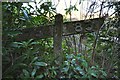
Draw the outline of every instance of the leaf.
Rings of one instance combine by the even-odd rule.
[[[91,69],[95,69],[97,67],[93,66],[92,65]]]
[[[41,74],[42,75],[39,75],[35,78],[41,78],[45,77]]]
[[[76,64],[76,59],[72,59],[71,63],[74,64]]]
[[[38,57],[34,57],[34,59],[30,62],[33,63],[36,59],[37,61]]]
[[[16,48],[20,48],[22,45],[22,43],[21,42],[14,42],[9,45]]]
[[[86,75],[85,74],[83,70],[84,69],[80,69],[82,68],[78,66],[79,67],[74,68],[78,71],[80,71],[78,72],[82,75]]]
[[[66,65],[70,65],[70,62],[68,61],[64,61],[65,66]]]
[[[18,64],[22,67],[28,67],[28,65],[24,63],[23,63]]]
[[[39,66],[46,66],[48,65],[44,62],[35,62],[34,65]]]
[[[16,59],[15,60],[14,64],[18,64],[23,62],[23,60],[24,62],[27,57],[26,54],[24,54],[20,56]]]
[[[82,67],[76,67],[75,69],[79,71],[83,70],[80,68]]]
[[[81,77],[79,75],[75,75],[73,76],[77,79]]]
[[[81,71],[79,72],[81,75],[85,75],[85,73]]]
[[[7,31],[7,33],[6,31],[7,35],[13,37],[19,35],[17,34],[21,34],[21,32],[19,31]]]
[[[23,69],[24,76],[26,77],[30,77],[29,72],[27,70]]]
[[[72,54],[67,54],[66,57],[68,59],[70,59],[74,57],[74,55]]]
[[[52,72],[56,75],[57,75],[57,72],[55,71]]]
[[[102,70],[98,70],[102,73],[103,76],[107,76],[106,72]]]
[[[91,75],[97,78],[98,77],[95,73],[91,73]]]
[[[36,73],[37,69],[33,69],[32,73],[31,74],[31,75],[33,78]]]
[[[82,66],[86,68],[88,67],[88,63],[84,60],[83,59]]]
[[[39,42],[31,42],[32,46],[33,45],[39,44]]]
[[[31,5],[27,5],[31,8],[34,9]]]
[[[62,69],[62,73],[63,72],[67,73],[69,69],[69,67],[65,67]]]
[[[27,20],[29,20],[28,12],[27,11],[23,9],[22,12],[23,10],[24,18]]]

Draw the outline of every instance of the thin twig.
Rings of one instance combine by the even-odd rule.
[[[75,35],[73,35],[73,39],[75,51],[75,54],[77,54],[77,50],[76,45]]]

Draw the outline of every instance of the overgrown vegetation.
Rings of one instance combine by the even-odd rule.
[[[116,11],[114,13],[112,16],[108,16],[105,21],[103,26],[98,31],[98,32],[87,33],[75,35],[71,35],[66,37],[64,37],[62,46],[64,55],[60,56],[64,58],[63,62],[62,60],[62,65],[59,65],[53,57],[53,42],[52,38],[40,39],[34,40],[36,39],[32,39],[24,41],[18,41],[20,42],[15,41],[15,37],[19,34],[20,34],[19,30],[21,30],[25,28],[33,27],[37,27],[40,25],[44,25],[53,24],[54,22],[54,16],[56,15],[56,11],[51,2],[40,2],[40,7],[36,6],[35,10],[28,2],[28,7],[22,7],[23,3],[9,3],[5,2],[7,3],[2,3],[3,20],[3,32],[2,37],[3,35],[2,48],[3,55],[2,58],[2,71],[3,78],[15,78],[23,80],[33,79],[34,80],[45,79],[69,78],[74,79],[74,78],[78,79],[83,78],[93,79],[102,78],[113,78],[118,79],[119,77],[118,75],[119,71],[118,66],[118,62],[116,62],[120,59],[118,57],[119,53],[118,48],[120,43],[119,40],[119,28],[120,24],[119,20],[120,14],[119,16],[120,7],[119,2],[106,2],[107,6],[108,7]],[[72,8],[66,9],[66,13],[71,15],[71,11],[76,10],[78,9],[74,6]],[[92,62],[92,57],[94,57],[94,65]],[[96,5],[94,3],[94,5],[92,4],[90,9]],[[95,53],[95,56],[92,56],[93,52]],[[80,43],[79,41],[80,38]]]

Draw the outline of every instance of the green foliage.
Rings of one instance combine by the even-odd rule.
[[[96,36],[96,32],[90,33],[85,33],[86,37],[87,36],[86,42],[84,45],[88,48],[82,52],[80,53],[82,54],[74,54],[74,49],[70,47],[70,51],[68,45],[67,47],[65,41],[63,41],[63,45],[62,45],[64,56],[63,54],[64,58],[62,65],[57,64],[57,63],[53,56],[53,41],[51,38],[38,40],[31,39],[29,40],[17,42],[14,39],[17,35],[22,33],[18,31],[26,28],[33,27],[37,27],[40,25],[44,25],[53,24],[54,18],[55,13],[56,15],[55,8],[54,9],[51,2],[41,2],[37,4],[40,4],[40,7],[36,6],[35,10],[33,6],[28,3],[28,7],[23,7],[23,3],[4,3],[2,4],[3,8],[3,22],[2,20],[3,26],[3,32],[2,37],[3,35],[2,49],[3,54],[2,58],[3,58],[2,62],[3,68],[2,66],[3,74],[3,78],[20,78],[23,80],[28,80],[28,78],[34,79],[37,80],[41,79],[62,78],[78,78],[76,79],[83,78],[81,79],[86,78],[93,79],[111,77],[117,77],[117,73],[118,73],[116,69],[118,68],[117,63],[117,58],[118,54],[117,49],[119,43],[118,40],[118,26],[119,22],[118,17],[111,18],[105,21],[105,26],[100,30],[99,37],[97,41],[97,46],[95,50],[96,55],[95,58],[95,64],[91,66],[91,57],[93,49],[93,44]],[[73,11],[77,11],[77,9],[75,5],[68,8],[64,10],[66,10],[66,14],[70,14],[72,10]],[[119,9],[116,3],[116,10],[120,10]]]
[[[3,78],[11,77],[10,78],[18,77],[18,78],[23,76],[24,77],[34,77],[38,69],[47,65],[44,61],[44,57],[46,53],[52,53],[52,44],[51,39],[43,39],[39,41],[35,41],[32,39],[31,39],[27,41],[15,42],[14,40],[14,36],[15,38],[18,34],[22,34],[17,30],[21,30],[27,27],[37,27],[34,25],[48,24],[53,22],[49,20],[54,17],[51,17],[55,14],[52,12],[51,5],[52,7],[51,2],[49,2],[44,4],[48,4],[50,5],[46,6],[50,8],[46,11],[46,7],[45,10],[43,11],[47,12],[47,13],[43,15],[43,14],[36,12],[40,15],[38,16],[31,16],[33,15],[37,15],[33,13],[35,12],[31,12],[31,8],[32,6],[28,5],[31,7],[25,7],[21,6],[24,4],[20,3],[4,3],[2,4],[3,8],[3,11],[2,11],[4,15],[3,16],[3,32],[2,36],[4,37],[3,45],[2,49],[3,47],[3,76],[4,74]],[[46,16],[49,12],[51,12],[49,16],[50,17]],[[46,62],[51,60],[50,59],[49,57],[47,61],[46,59]],[[44,9],[44,6],[42,6],[42,9]],[[40,8],[37,9],[41,10]],[[48,10],[51,9],[50,11]],[[43,61],[40,60],[42,59]],[[29,73],[32,72],[31,74]],[[51,15],[52,13],[53,15]],[[40,77],[39,75],[38,77]],[[37,67],[34,67],[35,66]]]
[[[72,11],[78,11],[78,8],[77,10],[76,5],[72,6],[72,4],[70,7],[65,9],[66,13],[67,14],[71,14]]]
[[[84,59],[82,54],[72,55],[74,54],[66,54],[66,61],[64,61],[61,69],[61,76],[59,77],[64,78],[78,78],[76,79],[83,78],[91,78],[89,79],[94,78],[105,78],[106,76],[105,70],[104,72],[101,68],[100,68],[97,66],[92,66],[90,67],[87,61]]]
[[[29,77],[36,79],[34,80],[42,78],[44,79],[59,78],[63,79],[64,78],[73,78],[77,79],[82,78],[88,78],[90,79],[95,78],[93,79],[98,78],[105,78],[106,76],[106,75],[105,71],[101,68],[100,68],[96,65],[97,66],[93,66],[89,67],[88,64],[84,58],[83,59],[81,54],[76,55],[70,54],[66,54],[65,59],[65,61],[63,61],[63,64],[59,66],[56,65],[58,64],[47,64],[43,62],[34,62],[32,63],[36,65],[32,65],[31,67],[34,67],[32,69],[29,67],[25,69],[23,69],[23,70],[20,77],[23,78],[31,78]],[[32,60],[38,59],[36,58]]]

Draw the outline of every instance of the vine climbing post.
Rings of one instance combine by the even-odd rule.
[[[62,60],[62,39],[63,25],[63,16],[61,14],[57,14],[55,17],[55,26],[53,28],[53,42],[54,50],[55,58],[60,64]]]

